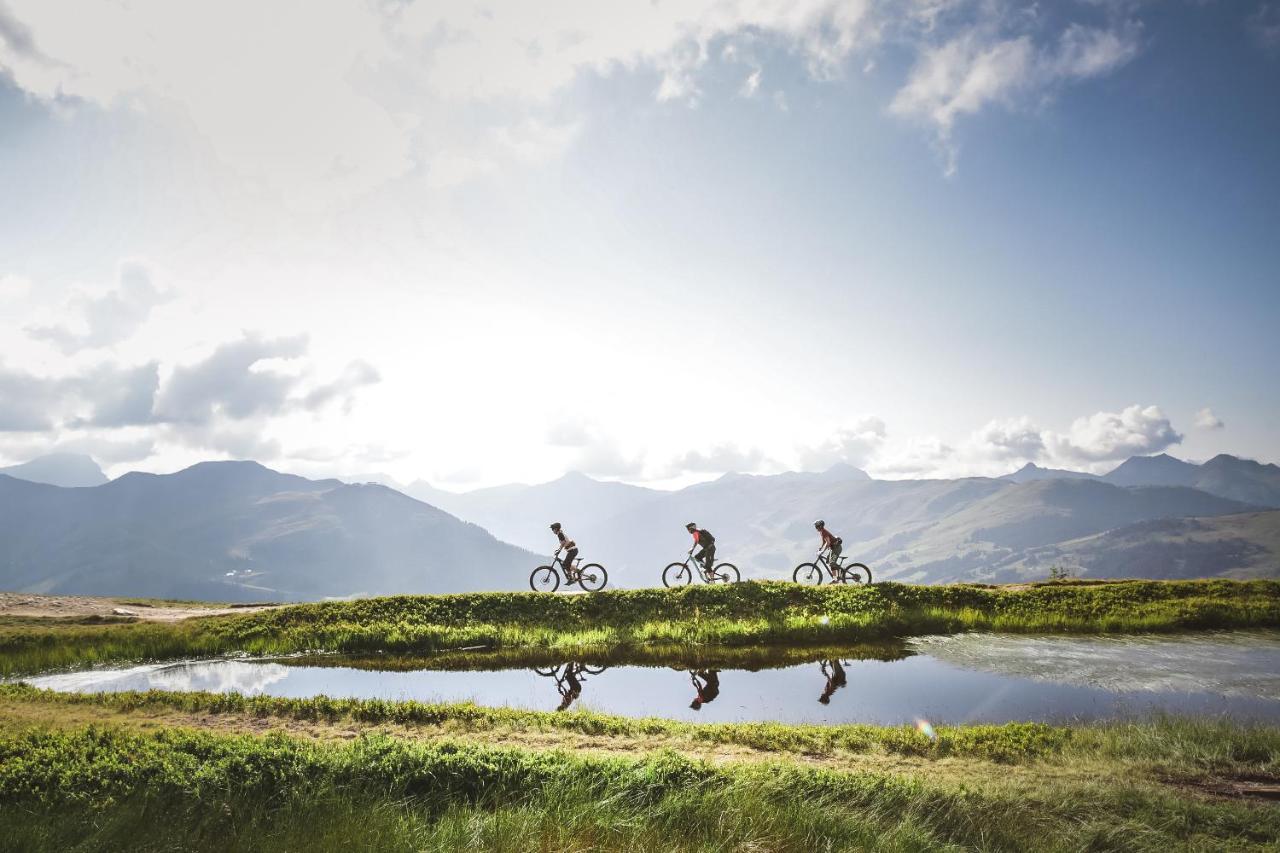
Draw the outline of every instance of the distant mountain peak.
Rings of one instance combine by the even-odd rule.
[[[108,479],[96,462],[88,455],[64,452],[56,452],[32,459],[22,464],[0,469],[0,474],[5,474],[17,479],[63,487],[90,487],[105,484]]]
[[[853,481],[868,481],[872,479],[865,471],[845,462],[836,462],[820,474],[823,479],[830,480]]]
[[[998,479],[1019,483],[1058,479],[1094,479],[1096,475],[1071,470],[1047,468],[1039,466],[1033,462],[1028,462],[1012,473],[1003,475]]]

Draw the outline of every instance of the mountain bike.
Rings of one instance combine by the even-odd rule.
[[[793,573],[793,581],[806,585],[821,585],[827,578],[832,583],[855,584],[872,583],[872,574],[868,566],[857,562],[844,564],[844,554],[830,561],[824,552],[819,552],[814,562],[804,563],[798,566]]]
[[[563,573],[565,583],[572,584],[576,583],[585,591],[592,592],[601,590],[607,583],[608,576],[606,571],[601,565],[594,563],[581,565],[581,557],[576,561],[577,565],[573,566],[565,565],[557,549],[551,564],[538,567],[530,574],[530,585],[533,591],[555,592],[561,584],[561,573]]]
[[[693,560],[691,550],[683,562],[674,562],[663,569],[662,580],[665,587],[683,586],[692,583],[694,574],[691,563],[697,568],[697,572],[705,583],[735,583],[741,580],[738,568],[731,563],[719,563],[709,570],[699,561]]]

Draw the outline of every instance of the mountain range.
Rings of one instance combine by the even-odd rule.
[[[420,482],[401,487],[303,478],[270,470],[254,462],[208,462],[168,475],[134,473],[90,486],[92,460],[29,463],[16,469],[30,479],[0,474],[0,590],[242,600],[297,600],[365,594],[524,588],[528,572],[556,547],[548,524],[560,520],[588,558],[605,563],[615,586],[654,586],[665,563],[683,558],[691,542],[683,526],[691,520],[716,532],[720,558],[737,563],[745,578],[789,578],[794,565],[811,557],[819,543],[812,521],[821,516],[844,541],[846,555],[870,564],[877,578],[917,582],[1008,581],[1044,578],[1053,565],[1085,577],[1280,576],[1280,468],[1223,455],[1198,466],[1169,457],[1134,457],[1102,477],[1028,466],[1003,478],[883,481],[844,464],[821,473],[732,474],[672,492],[602,481],[574,473],[543,484],[502,486],[458,494]],[[69,470],[82,474],[58,485],[30,482],[38,476],[64,477]]]
[[[254,462],[208,462],[168,475],[132,473],[93,488],[65,488],[0,476],[0,588],[32,592],[146,596],[227,600],[306,599],[363,594],[523,588],[536,557],[444,512],[381,485],[351,485],[335,480],[310,480],[273,471]]]

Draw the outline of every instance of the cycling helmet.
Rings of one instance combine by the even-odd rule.
[[[825,527],[825,523],[823,519],[819,519],[814,522],[814,527],[817,529],[821,529]]]
[[[550,528],[553,531],[557,531],[561,529],[561,525],[559,522],[551,523]]]
[[[686,525],[686,530],[693,530],[697,529],[696,523],[691,522]]]

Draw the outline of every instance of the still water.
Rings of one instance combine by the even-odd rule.
[[[1087,638],[978,634],[912,639],[894,661],[860,659],[853,649],[845,659],[819,660],[755,670],[686,665],[674,660],[667,666],[564,662],[557,667],[467,670],[430,668],[430,659],[417,661],[414,669],[380,668],[365,658],[357,667],[339,657],[316,660],[213,660],[56,674],[25,679],[35,686],[63,691],[196,690],[291,697],[316,696],[453,701],[546,710],[584,708],[633,717],[661,717],[694,721],[759,721],[897,724],[923,717],[935,722],[1065,721],[1131,716],[1156,712],[1227,715],[1240,719],[1280,721],[1280,632],[1236,632],[1173,637]]]

